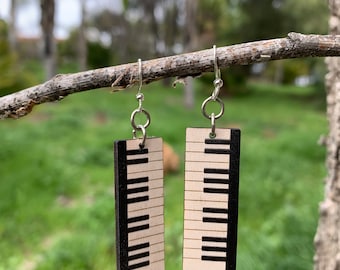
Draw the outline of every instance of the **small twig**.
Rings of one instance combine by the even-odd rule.
[[[59,100],[70,94],[105,87],[113,86],[118,89],[123,89],[133,84],[138,82],[138,64],[134,63],[70,74],[57,75],[50,80],[40,85],[28,88],[16,93],[0,98],[0,119],[9,118],[18,118],[29,113],[35,105],[47,102]],[[217,48],[218,61],[220,68],[230,67],[236,65],[247,65],[258,62],[263,62],[273,60],[293,58],[312,57],[340,56],[340,36],[324,35],[305,35],[297,33],[290,33],[287,38],[281,38],[247,43]],[[145,61],[143,61],[143,83],[149,83],[158,80],[170,77],[180,77],[192,76],[206,72],[211,72],[214,68],[212,49],[200,51]]]

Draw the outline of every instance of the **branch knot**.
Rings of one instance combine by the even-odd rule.
[[[289,34],[288,32],[288,39],[294,43],[300,43],[302,42],[304,37],[306,36],[304,35],[303,34],[294,32],[290,32]]]

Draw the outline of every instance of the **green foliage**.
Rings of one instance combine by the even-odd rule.
[[[88,57],[88,63],[91,68],[98,68],[108,66],[110,65],[112,60],[111,53],[109,48],[106,48],[99,43],[97,42],[89,42],[88,45],[88,52],[89,50]]]
[[[315,34],[313,33],[322,34],[327,34],[328,30],[328,19],[329,13],[327,1],[311,0],[304,0],[300,1],[292,0],[286,0],[282,2],[282,9],[284,13],[288,13],[292,14],[292,18],[294,25],[290,31],[301,32],[307,34]]]
[[[322,34],[327,32],[327,25],[328,9],[327,2],[315,0],[302,0],[298,1],[292,0],[264,0],[260,1],[252,0],[229,0],[228,3],[232,21],[230,31],[228,37],[234,41],[241,42],[273,38],[280,36],[286,36],[288,32],[317,33]]]
[[[57,49],[59,61],[60,62],[67,60],[69,60],[69,59],[74,61],[77,57],[77,51],[78,35],[78,31],[76,30],[74,30],[69,33],[69,37],[65,40],[61,40],[57,45],[58,45],[58,49]]]
[[[281,9],[276,7],[273,3],[273,0],[264,0],[260,1],[250,0],[244,1],[237,1],[237,5],[236,8],[238,8],[242,14],[241,23],[239,23],[238,28],[231,29],[233,37],[237,39],[237,42],[252,41],[264,39],[273,38],[285,34],[290,27],[286,22],[291,22],[291,13],[283,13]]]
[[[78,41],[79,43],[78,36],[79,34],[78,29],[71,31],[69,38],[58,43],[58,62],[61,67],[65,67],[71,69],[67,72],[73,71],[78,69],[76,65],[78,57]],[[88,49],[87,59],[88,65],[90,69],[99,68],[106,66],[112,65],[112,57],[110,49],[102,44],[98,41],[87,41],[87,51]]]
[[[207,0],[205,1],[199,1],[196,20],[197,20],[197,30],[201,36],[209,34],[214,36],[226,29],[229,25],[228,20],[228,11],[227,6],[225,1],[221,0]],[[209,12],[206,11],[209,10]],[[206,45],[212,45],[211,44]]]
[[[5,120],[0,127],[2,136],[0,177],[0,258],[0,269],[18,269],[28,262],[33,263],[38,270],[62,269],[114,269],[115,259],[115,250],[112,143],[116,139],[131,138],[130,114],[137,106],[134,90],[112,94],[105,90],[86,92],[68,97],[60,103],[40,105],[31,115],[15,121]],[[312,269],[313,243],[318,216],[317,204],[322,199],[322,179],[325,174],[324,166],[325,150],[316,144],[320,134],[325,133],[327,124],[324,114],[324,101],[312,99],[315,91],[311,88],[284,87],[268,85],[247,85],[249,95],[225,97],[226,115],[217,121],[217,127],[237,126],[242,128],[239,225],[238,242],[238,269]],[[165,212],[166,268],[176,270],[181,268],[181,258],[183,223],[183,183],[185,128],[189,126],[209,126],[210,122],[201,115],[199,103],[207,96],[204,85],[197,84],[197,103],[194,111],[188,111],[182,105],[182,89],[163,89],[160,83],[144,86],[145,98],[144,106],[152,115],[152,123],[148,130],[149,135],[161,136],[175,148],[182,160],[181,173],[167,176],[165,180]]]
[[[323,34],[327,33],[328,23],[328,10],[327,1],[310,0],[302,0],[298,1],[292,0],[264,0],[260,1],[252,0],[229,0],[223,5],[228,5],[229,16],[223,16],[228,18],[224,24],[229,26],[223,28],[219,27],[215,28],[218,33],[218,43],[222,44],[241,43],[250,41],[261,40],[286,36],[290,32],[312,33]],[[287,62],[283,65],[282,79],[278,83],[292,83],[297,76],[304,75],[320,75],[313,72],[319,69],[324,64],[314,60],[314,62],[304,59]],[[235,76],[234,82],[240,81],[238,76],[249,77],[249,68],[244,68],[241,73],[231,69],[229,76]],[[267,79],[269,78],[265,76],[275,69],[267,69],[263,76]],[[241,84],[235,84],[235,88],[243,87],[241,79]],[[275,64],[271,64],[271,67],[275,66]],[[270,76],[271,79],[276,76]]]
[[[0,20],[0,97],[19,90],[30,84],[37,83],[29,70],[24,70],[20,65],[18,60],[18,56],[11,50],[7,41],[7,27],[6,23],[2,20]]]

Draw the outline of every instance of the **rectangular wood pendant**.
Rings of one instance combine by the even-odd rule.
[[[239,171],[240,145],[240,130],[236,129],[216,129],[216,138],[210,138],[211,128],[188,128],[186,132],[185,182],[184,209],[184,230],[183,253],[183,270],[213,269],[216,270],[236,270],[236,265],[237,229],[238,209]]]
[[[116,239],[117,269],[122,270],[138,269],[153,270],[164,270],[164,203],[163,180],[163,143],[161,138],[147,138],[144,149],[139,147],[140,140],[136,139],[116,141],[114,145],[115,171],[116,235]]]

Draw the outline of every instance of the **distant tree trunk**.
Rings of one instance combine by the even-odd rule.
[[[41,0],[41,23],[43,39],[43,57],[45,66],[46,78],[48,79],[53,77],[56,73],[56,61],[55,57],[56,51],[56,43],[54,37],[54,24],[55,4],[55,0]]]
[[[16,51],[17,49],[17,40],[16,21],[16,14],[17,4],[17,0],[11,0],[10,12],[9,29],[9,34],[8,36],[10,47],[12,51]]]
[[[161,55],[158,48],[158,44],[160,40],[160,35],[159,30],[158,23],[156,19],[155,11],[157,0],[143,0],[144,9],[145,15],[149,18],[150,24],[151,34],[152,32],[154,50],[155,54],[154,53],[153,57],[160,57]]]
[[[197,8],[197,4],[198,4],[197,0],[186,0],[186,6],[185,4],[186,14],[186,38],[185,36],[186,51],[193,51],[197,49],[198,37],[197,25],[196,20]],[[193,78],[191,77],[187,77],[186,79],[185,90],[185,105],[188,109],[193,107],[195,102],[193,84]]]
[[[169,2],[168,0],[168,5],[165,11],[164,26],[162,34],[162,38],[164,42],[165,49],[164,53],[166,57],[167,56],[174,54],[174,47],[175,43],[179,40],[183,43],[183,37],[181,37],[179,29],[178,22],[179,14],[180,12],[177,5],[177,0],[170,0]],[[170,87],[172,83],[171,77],[166,79],[162,81],[166,87]]]
[[[127,43],[128,45],[128,40],[129,30],[130,26],[127,20],[126,9],[123,9],[123,11],[120,17],[119,22],[120,27],[122,31],[120,34],[119,39],[120,37],[121,42],[115,42],[114,46],[111,45],[111,54],[115,56],[116,58],[116,62],[121,63],[127,62],[129,57],[128,56],[128,48]],[[113,29],[111,29],[111,42],[115,41],[114,36]],[[119,52],[115,54],[115,51]]]
[[[80,0],[81,8],[81,21],[79,29],[78,48],[78,59],[79,71],[83,71],[87,69],[87,48],[86,29],[86,0]]]
[[[327,157],[326,162],[328,173],[325,183],[325,199],[320,205],[320,215],[318,227],[314,242],[315,242],[316,253],[314,259],[314,270],[340,270],[340,68],[340,57],[327,58],[326,62],[328,66],[328,72],[326,76],[327,100],[327,113],[329,125],[329,134],[326,142],[327,146]],[[331,15],[329,22],[330,30],[331,34],[340,34],[340,0],[329,0],[329,4]]]
[[[176,37],[179,35],[178,26],[178,22],[179,13],[178,8],[176,2],[176,0],[171,0],[170,4],[166,10],[164,22],[164,27],[163,38],[165,46],[165,55],[169,55],[173,54],[173,47],[176,41]]]

